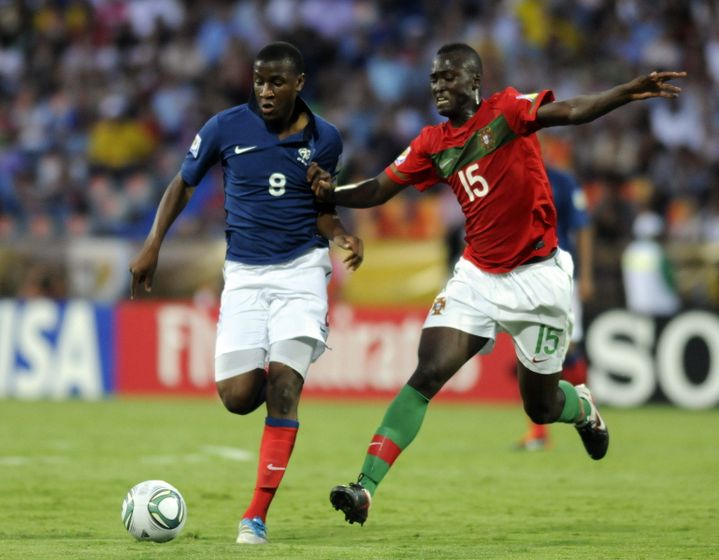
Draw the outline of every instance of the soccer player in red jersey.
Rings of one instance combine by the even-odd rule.
[[[437,183],[449,183],[465,214],[467,246],[444,290],[437,296],[426,319],[419,344],[417,368],[389,406],[381,424],[370,442],[358,482],[334,487],[329,497],[335,509],[342,510],[348,522],[365,522],[374,492],[399,454],[410,444],[420,429],[429,402],[462,365],[477,353],[491,352],[497,332],[504,331],[512,336],[517,357],[519,387],[525,411],[533,422],[544,424],[559,422],[574,424],[589,455],[597,461],[606,455],[610,435],[586,387],[559,380],[572,328],[571,302],[573,266],[571,256],[557,246],[555,207],[535,132],[543,127],[587,123],[631,101],[658,97],[675,98],[681,90],[667,81],[685,76],[684,72],[654,72],[600,93],[555,102],[552,91],[523,94],[510,87],[483,100],[481,96],[482,64],[478,53],[468,45],[456,43],[440,47],[434,59],[430,76],[431,90],[438,112],[449,120],[424,129],[389,167],[374,178],[353,185],[333,186],[329,174],[314,164],[308,170],[308,178],[318,199],[347,207],[363,208],[380,205],[411,184],[421,192]]]

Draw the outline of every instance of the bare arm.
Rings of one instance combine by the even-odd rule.
[[[385,173],[381,173],[375,177],[355,184],[336,186],[332,184],[330,174],[322,169],[314,162],[308,167],[307,178],[311,185],[316,197],[320,200],[341,206],[355,208],[366,208],[381,205],[406,187],[393,182]]]
[[[187,184],[178,173],[171,181],[167,187],[158,206],[157,212],[151,229],[142,248],[130,264],[131,282],[130,296],[134,299],[137,286],[142,283],[146,291],[151,291],[154,274],[158,262],[160,246],[167,232],[177,217],[185,207],[196,187]]]
[[[343,261],[349,270],[356,270],[361,264],[363,260],[363,243],[361,239],[347,232],[337,214],[328,212],[323,212],[318,215],[317,222],[317,228],[321,235],[338,246],[351,252]]]
[[[629,102],[657,97],[668,98],[676,98],[682,89],[666,81],[686,76],[686,72],[653,72],[648,75],[640,76],[629,82],[599,93],[580,96],[547,104],[540,107],[537,112],[537,122],[544,127],[586,123],[592,121],[605,114]]]

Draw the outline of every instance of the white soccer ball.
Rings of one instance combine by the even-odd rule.
[[[156,542],[165,542],[173,539],[179,534],[184,526],[187,515],[186,503],[178,490],[170,484],[161,480],[148,480],[135,485],[128,493],[123,502],[121,512],[121,517],[127,531],[138,540],[148,540]]]

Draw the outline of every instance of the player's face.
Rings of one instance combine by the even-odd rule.
[[[449,53],[436,56],[433,62],[430,78],[431,90],[436,107],[440,114],[451,119],[475,110],[476,102],[476,74],[472,72],[464,58],[460,53]]]
[[[304,74],[297,74],[289,59],[267,61],[259,60],[254,62],[253,77],[254,91],[262,118],[269,122],[278,122],[287,121],[292,115],[296,98],[304,84]]]

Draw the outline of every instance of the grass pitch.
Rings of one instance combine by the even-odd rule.
[[[698,559],[719,558],[719,410],[688,412],[666,407],[603,411],[612,437],[608,457],[597,463],[587,457],[573,428],[559,425],[552,428],[553,450],[528,454],[511,450],[511,445],[522,433],[526,424],[519,408],[433,403],[417,440],[399,459],[378,492],[366,526],[347,525],[328,503],[329,487],[355,479],[365,449],[387,403],[339,403],[306,400],[301,407],[301,428],[294,456],[268,517],[270,546],[244,548],[234,544],[238,520],[250,498],[255,478],[255,459],[263,418],[261,411],[247,417],[232,416],[213,400],[109,400],[102,403],[0,401],[0,559],[228,559],[232,558],[331,559]],[[134,542],[120,521],[120,505],[128,489],[140,480],[163,478],[178,487],[188,503],[188,521],[178,539],[164,544]]]

